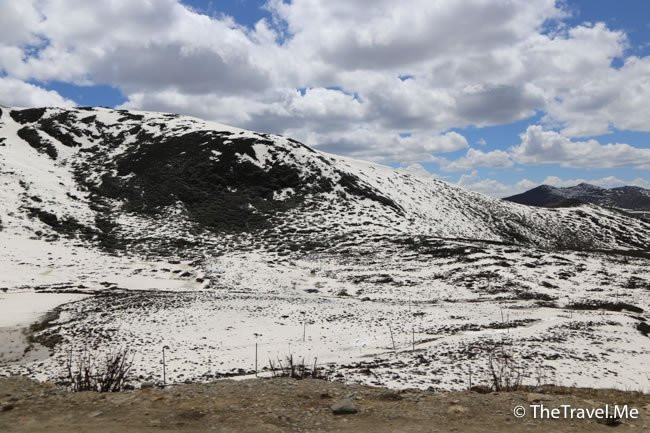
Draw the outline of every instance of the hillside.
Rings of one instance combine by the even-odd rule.
[[[550,207],[583,203],[588,203],[611,208],[617,208],[638,211],[650,211],[650,190],[634,186],[625,186],[608,189],[584,183],[570,187],[555,187],[547,185],[542,185],[520,194],[504,198],[508,201],[521,204],[542,207]]]
[[[374,235],[412,234],[450,238],[470,238],[541,246],[631,249],[645,249],[650,243],[649,226],[599,208],[563,209],[532,209],[480,195],[438,180],[421,178],[382,166],[318,152],[291,139],[247,131],[183,116],[89,108],[72,110],[39,108],[22,110],[4,110],[0,119],[0,160],[4,189],[2,198],[7,210],[1,217],[5,232],[41,238],[70,237],[107,249],[138,251],[156,254],[174,254],[175,248],[224,247],[224,237],[240,248],[246,246],[265,249],[333,249],[342,238],[362,239]]]
[[[304,358],[339,380],[397,388],[460,389],[489,379],[488,361],[498,347],[508,346],[531,384],[546,378],[560,384],[650,389],[650,383],[640,383],[650,361],[648,333],[650,223],[590,204],[567,208],[535,208],[488,197],[436,179],[420,177],[384,166],[319,152],[291,139],[248,131],[178,115],[93,108],[2,109],[0,118],[0,316],[6,320],[0,332],[0,376],[18,374],[65,383],[70,354],[90,348],[102,352],[128,347],[138,354],[131,383],[161,382],[161,347],[169,347],[167,381],[176,383],[236,376],[269,375],[268,365],[290,356]]]

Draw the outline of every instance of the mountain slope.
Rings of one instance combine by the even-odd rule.
[[[134,383],[160,381],[160,347],[170,346],[168,380],[175,382],[253,374],[252,356],[259,345],[261,359],[284,359],[284,355],[316,362],[333,377],[377,385],[466,390],[469,367],[476,378],[489,376],[488,360],[500,343],[512,347],[525,371],[551,372],[556,383],[616,387],[637,386],[650,358],[647,340],[650,224],[617,211],[590,205],[558,209],[534,208],[487,197],[435,179],[416,176],[383,166],[322,153],[292,140],[175,115],[103,109],[2,109],[0,122],[0,318],[13,317],[12,304],[29,306],[28,323],[51,309],[54,300],[42,301],[43,291],[59,297],[61,305],[33,331],[25,346],[13,344],[8,357],[23,361],[0,367],[0,376],[18,374],[64,382],[71,353],[81,353],[89,347],[104,351],[131,346],[138,354]],[[32,342],[47,345],[52,356],[40,358],[43,350],[26,351]]]
[[[481,239],[549,247],[647,249],[650,237],[649,225],[600,208],[558,209],[534,209],[480,195],[435,179],[421,178],[382,166],[318,152],[292,139],[247,131],[189,117],[166,114],[92,108],[71,109],[35,108],[3,110],[0,120],[0,161],[4,209],[2,216],[3,232],[49,240],[61,238],[74,239],[112,251],[125,251],[169,255],[181,250],[248,248],[285,251],[333,249],[343,241],[361,242],[374,236],[413,235]]]
[[[546,185],[542,185],[520,194],[506,197],[505,200],[516,203],[535,206],[556,206],[565,203],[589,203],[601,206],[643,211],[650,211],[650,190],[634,186],[626,186],[608,189],[584,183],[575,186],[562,188]]]

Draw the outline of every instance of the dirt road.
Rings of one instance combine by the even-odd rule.
[[[569,390],[554,388],[536,389],[544,393],[512,392],[481,394],[473,392],[435,393],[424,391],[395,391],[314,380],[270,379],[266,380],[222,381],[206,385],[194,384],[107,394],[91,393],[71,393],[47,384],[39,384],[20,377],[0,379],[0,433],[77,432],[107,433],[174,432],[249,432],[253,433],[282,432],[429,433],[440,432],[478,433],[539,432],[650,432],[650,396],[613,391]],[[609,426],[600,421],[580,419],[566,420],[532,419],[530,404],[542,404],[548,408],[568,404],[575,408],[601,407],[606,404],[628,405],[639,410],[639,418],[624,420],[617,426]],[[334,415],[330,406],[349,396],[358,410],[357,414]],[[528,412],[523,418],[516,418],[512,411],[521,404]]]

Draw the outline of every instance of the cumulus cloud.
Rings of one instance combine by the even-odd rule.
[[[507,168],[512,167],[513,163],[508,153],[504,151],[498,150],[484,152],[479,149],[469,148],[464,156],[453,160],[449,160],[439,157],[435,159],[444,171],[464,171],[473,169],[479,167],[502,168]]]
[[[437,175],[429,171],[420,164],[418,163],[412,163],[408,164],[404,164],[396,169],[419,177],[430,178],[437,178]]]
[[[557,163],[564,167],[595,167],[606,168],[626,166],[641,168],[650,167],[650,149],[637,148],[623,143],[616,143],[600,144],[597,140],[573,141],[559,133],[551,130],[545,130],[541,125],[530,125],[524,133],[520,135],[521,143],[511,149],[512,156],[518,163],[537,164]]]
[[[431,57],[469,55],[525,40],[531,32],[539,29],[547,19],[560,17],[563,13],[555,4],[555,0],[534,0],[518,3],[505,0],[488,0],[444,1],[414,0],[406,4],[387,0],[366,0],[353,2],[345,0],[296,0],[289,3],[279,0],[272,0],[269,7],[279,18],[287,23],[289,32],[293,35],[289,43],[289,48],[301,52],[310,52],[317,61],[348,70],[381,70],[430,61]],[[323,27],[333,31],[322,32]]]
[[[650,58],[629,57],[619,70],[610,69],[607,74],[603,74],[569,90],[561,99],[548,106],[547,122],[558,122],[563,126],[562,133],[569,136],[592,136],[608,132],[613,128],[641,131],[650,131],[650,113],[647,109],[647,102],[650,98]]]
[[[304,134],[302,129],[291,131],[289,135],[296,137],[305,143],[318,148],[323,151],[336,154],[346,154],[359,159],[375,161],[396,161],[409,162],[434,160],[433,154],[456,151],[468,147],[468,143],[464,136],[452,131],[441,135],[413,135],[405,136],[398,134],[388,135],[383,132],[369,128],[361,127],[340,132],[334,131],[327,133],[317,133],[309,131]]]
[[[519,194],[543,184],[558,187],[568,187],[577,185],[581,183],[586,183],[606,188],[611,188],[623,186],[638,186],[644,188],[650,188],[650,181],[642,178],[637,178],[626,180],[611,176],[595,179],[573,178],[575,179],[565,179],[555,176],[549,176],[539,182],[525,178],[513,183],[504,183],[494,179],[484,178],[480,178],[476,170],[470,173],[462,175],[458,181],[458,185],[474,191],[500,198],[509,196]]]
[[[505,197],[519,193],[539,185],[529,179],[523,179],[513,184],[506,184],[493,179],[481,179],[476,170],[475,170],[468,174],[463,174],[458,181],[458,185],[467,189],[484,194],[496,197]]]
[[[567,13],[556,0],[513,2],[509,0],[414,0],[407,3],[388,0],[269,0],[266,7],[274,17],[246,29],[229,16],[205,16],[182,5],[178,0],[89,2],[82,0],[28,0],[0,3],[0,75],[12,80],[59,80],[82,84],[108,84],[118,88],[128,98],[123,107],[184,113],[258,130],[293,135],[333,152],[383,161],[435,161],[435,154],[468,147],[466,140],[448,131],[455,128],[496,125],[520,120],[542,112],[544,125],[561,128],[563,138],[605,132],[613,128],[648,131],[650,120],[644,105],[650,95],[650,58],[625,57],[626,35],[599,23],[569,27],[561,23]],[[548,159],[571,166],[592,166],[597,160],[578,150],[584,148],[620,162],[647,159],[645,153],[625,145],[598,145],[589,141],[569,142],[542,134],[551,143]],[[529,141],[519,146],[510,158],[502,152],[481,152],[471,149],[457,161],[448,163],[449,170],[467,170],[477,166],[505,168],[516,162],[535,163],[544,160],[538,137],[528,130]],[[626,58],[622,68],[611,67],[614,58]]]
[[[556,176],[549,176],[542,181],[543,184],[559,187],[568,187],[577,185],[581,183],[586,183],[606,188],[611,188],[623,186],[637,186],[645,188],[650,188],[650,181],[642,178],[637,178],[629,180],[623,180],[613,176],[609,176],[597,179],[586,179],[582,178],[568,179],[563,179]]]
[[[29,1],[4,1],[0,3],[0,45],[20,45],[37,42],[37,38],[33,31],[41,20],[41,16],[38,12],[33,2]]]
[[[56,92],[46,90],[42,88],[16,79],[0,77],[0,104],[8,106],[23,107],[43,106],[70,107],[76,105],[73,101],[63,98]]]

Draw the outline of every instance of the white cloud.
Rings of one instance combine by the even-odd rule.
[[[304,130],[300,129],[288,132],[290,136],[296,137],[306,144],[316,147],[324,151],[336,154],[346,154],[361,159],[379,161],[409,162],[435,160],[432,154],[450,152],[468,147],[467,140],[461,135],[453,131],[440,135],[420,135],[402,136],[398,134],[388,135],[383,132],[361,126],[351,130],[322,133],[307,132],[304,136]]]
[[[389,0],[365,0],[359,1],[337,0],[295,0],[289,3],[278,0],[271,0],[270,7],[280,19],[285,20],[292,36],[288,47],[296,52],[310,53],[314,60],[346,70],[380,70],[402,68],[408,65],[429,61],[434,57],[456,57],[478,53],[526,40],[530,33],[539,29],[547,19],[560,17],[564,13],[556,7],[554,0],[534,0],[516,3],[505,0],[488,0],[446,1],[414,0],[405,4]]]
[[[41,17],[36,8],[34,3],[30,1],[2,1],[0,4],[0,44],[10,45],[15,44],[19,45],[36,42],[37,38],[33,31],[41,20]]]
[[[573,141],[557,132],[545,129],[539,125],[530,125],[524,133],[520,135],[522,142],[510,150],[514,160],[520,163],[531,164],[557,163],[564,167],[593,167],[606,168],[628,166],[640,168],[650,167],[650,149],[637,148],[623,143],[600,144],[597,140]]]
[[[443,170],[448,171],[457,171],[470,170],[479,167],[502,168],[510,168],[513,164],[509,154],[505,151],[497,150],[486,152],[477,149],[469,148],[464,156],[451,161],[444,158],[437,158],[436,160]]]
[[[542,184],[545,184],[558,187],[568,187],[577,185],[581,183],[586,183],[606,188],[611,188],[623,186],[637,186],[645,188],[650,188],[650,181],[642,178],[637,178],[629,180],[623,180],[613,176],[609,176],[598,179],[591,179],[591,180],[582,178],[572,179],[562,179],[556,176],[549,176],[542,181]]]
[[[401,166],[396,169],[419,177],[430,178],[437,178],[437,175],[429,171],[420,164],[418,163],[413,163],[407,164]]]
[[[650,131],[650,113],[647,108],[647,102],[650,98],[650,58],[646,57],[642,58],[630,57],[619,70],[609,68],[608,73],[586,81],[581,85],[571,89],[559,100],[549,105],[548,110],[547,122],[558,122],[564,126],[562,133],[569,136],[590,136],[605,133],[613,128],[643,131]]]
[[[477,171],[473,170],[470,174],[462,174],[458,182],[458,185],[470,190],[495,197],[505,197],[519,193],[535,187],[537,184],[531,180],[523,179],[514,184],[505,184],[493,179],[483,179],[479,178]]]
[[[56,92],[43,89],[37,86],[26,83],[22,81],[10,78],[4,78],[0,77],[0,104],[8,106],[22,107],[45,106],[49,106],[70,107],[76,105],[73,101],[63,98]]]
[[[465,139],[448,132],[453,128],[494,125],[525,119],[535,113],[545,113],[544,124],[560,126],[565,136],[578,136],[618,128],[647,131],[650,124],[645,104],[650,94],[650,58],[628,57],[621,69],[611,67],[612,59],[625,56],[626,35],[602,24],[552,27],[566,15],[561,2],[542,0],[515,2],[508,0],[414,0],[406,3],[389,0],[271,0],[267,5],[276,22],[262,20],[251,29],[240,26],[230,17],[202,15],[183,6],[178,0],[93,2],[82,0],[28,0],[0,3],[0,68],[10,80],[60,80],[86,84],[97,83],[117,86],[128,99],[125,107],[186,113],[254,129],[294,135],[331,151],[377,160],[432,160],[432,154],[468,147]],[[449,163],[450,170],[469,169],[475,166],[508,167],[511,162],[503,153],[470,151],[458,161]],[[568,143],[552,147],[551,151],[576,160],[560,161],[567,165],[594,164],[596,158],[586,158]],[[598,149],[598,153],[622,162],[632,155],[645,155],[615,143],[607,153],[586,141],[577,147]],[[535,148],[522,146],[517,161],[543,161]],[[397,78],[404,73],[413,78],[406,80]]]
[[[556,176],[549,176],[540,182],[536,182],[525,178],[511,184],[505,183],[492,179],[479,177],[477,171],[474,171],[469,174],[462,175],[459,180],[458,185],[471,190],[500,198],[518,194],[543,184],[559,187],[568,187],[577,185],[581,183],[586,183],[599,186],[605,188],[610,188],[622,186],[637,186],[645,188],[650,188],[650,181],[642,178],[638,178],[627,180],[620,179],[613,176],[604,177],[599,179],[584,179],[580,178],[570,179],[563,179]]]

